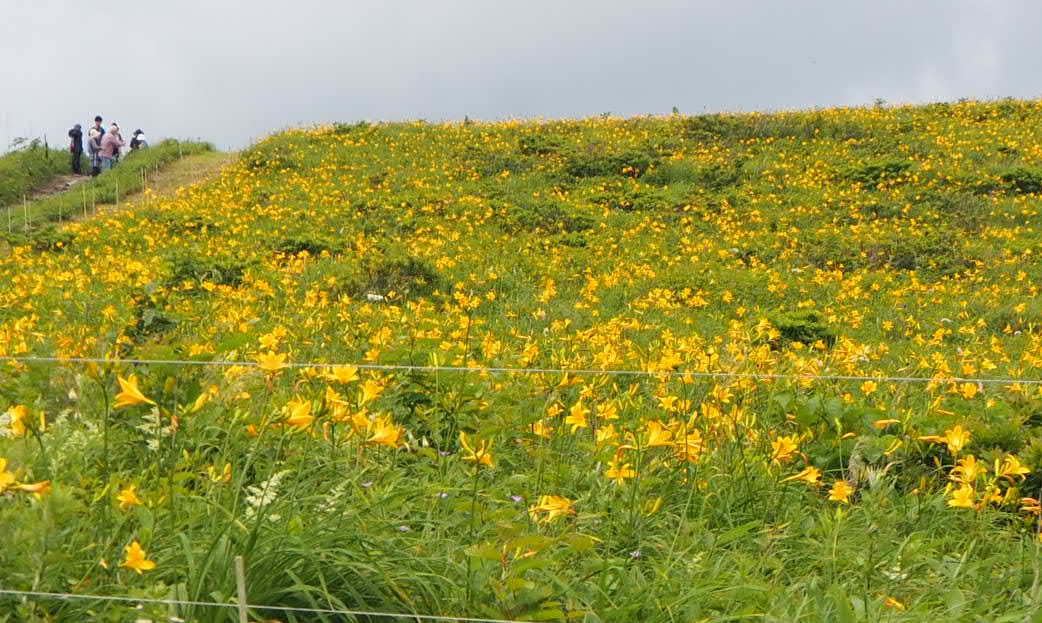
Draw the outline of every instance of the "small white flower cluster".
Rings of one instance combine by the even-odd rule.
[[[281,481],[289,472],[289,470],[284,470],[273,474],[268,480],[257,485],[251,485],[246,488],[246,501],[245,518],[252,520],[257,516],[257,512],[266,506],[272,503],[277,498]],[[273,520],[278,520],[277,516],[273,515],[268,517]]]
[[[0,414],[0,438],[5,438],[14,437],[14,431],[12,426],[13,418],[10,411],[6,411]]]
[[[158,407],[153,407],[147,414],[143,416],[143,422],[135,427],[139,430],[146,436],[146,444],[148,449],[152,451],[158,451],[160,447],[160,443],[163,438],[171,436],[174,432],[172,424],[161,425],[161,415]]]

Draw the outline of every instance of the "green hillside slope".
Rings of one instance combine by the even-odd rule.
[[[1042,200],[1042,102],[1003,101],[748,115],[535,122],[341,125],[285,132],[249,148],[216,181],[61,228],[61,245],[17,244],[1,261],[0,356],[74,358],[66,362],[10,360],[0,380],[0,518],[9,536],[0,553],[0,588],[229,602],[236,593],[231,560],[246,558],[250,604],[530,620],[638,621],[831,620],[1024,620],[1039,615],[1038,530],[1042,462],[1039,205]],[[129,605],[0,596],[10,619],[123,620]],[[231,621],[232,610],[203,606],[149,606],[133,616]],[[349,621],[367,617],[255,609],[253,619]]]

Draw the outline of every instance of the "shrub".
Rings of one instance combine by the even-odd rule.
[[[881,182],[893,180],[902,176],[910,170],[912,165],[910,161],[892,158],[887,158],[849,168],[843,174],[843,178],[867,188],[876,186]]]
[[[613,153],[602,151],[592,146],[586,150],[574,153],[570,156],[565,166],[565,173],[578,178],[623,176],[636,178],[644,174],[653,163],[652,156],[645,151],[632,149]]]
[[[536,155],[543,156],[557,153],[563,149],[564,143],[561,138],[554,136],[549,136],[538,134],[529,134],[521,137],[518,142],[518,150],[521,154],[528,155]]]
[[[817,311],[807,311],[787,312],[777,313],[770,318],[771,323],[780,332],[783,343],[794,342],[800,342],[810,346],[819,340],[830,347],[836,342],[836,335],[825,323],[822,317]]]
[[[547,201],[535,201],[531,203],[502,208],[506,213],[500,222],[503,229],[508,232],[529,231],[562,232],[568,233],[585,231],[593,228],[595,223],[591,218],[568,210],[558,203]]]
[[[1018,193],[1025,194],[1036,194],[1042,192],[1042,172],[1036,169],[1025,167],[1017,167],[1001,175],[1000,178],[1005,185],[1012,190]]]
[[[413,257],[391,258],[363,264],[364,280],[354,282],[352,295],[361,296],[371,293],[384,295],[392,291],[406,298],[413,296],[429,296],[443,285],[441,278],[434,268],[425,260]]]
[[[190,250],[179,250],[168,255],[166,259],[170,266],[170,274],[164,282],[167,286],[176,287],[187,281],[199,283],[206,281],[221,285],[240,286],[248,266],[244,263],[231,258],[224,258],[201,255]]]
[[[288,255],[296,255],[302,252],[306,252],[314,257],[324,253],[336,253],[342,250],[342,246],[340,242],[315,232],[288,236],[275,243],[274,251]]]

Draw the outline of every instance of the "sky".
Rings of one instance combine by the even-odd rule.
[[[141,127],[152,141],[165,137],[206,139],[223,149],[239,149],[259,138],[288,127],[330,122],[588,117],[608,113],[627,116],[667,114],[675,107],[685,114],[737,111],[768,111],[871,104],[879,98],[893,104],[1012,97],[1032,99],[1042,96],[1042,5],[1036,0],[602,0],[596,3],[579,0],[91,0],[0,0],[0,152],[17,137],[46,136],[50,144],[61,143],[74,122],[87,127],[96,114],[122,125],[124,136]]]

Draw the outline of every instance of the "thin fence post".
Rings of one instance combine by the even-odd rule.
[[[115,205],[118,209],[119,205],[119,184],[118,177],[116,177],[115,180]]]
[[[236,580],[238,595],[238,610],[240,623],[249,623],[247,608],[247,597],[245,571],[244,560],[242,556],[236,556],[234,560]]]

